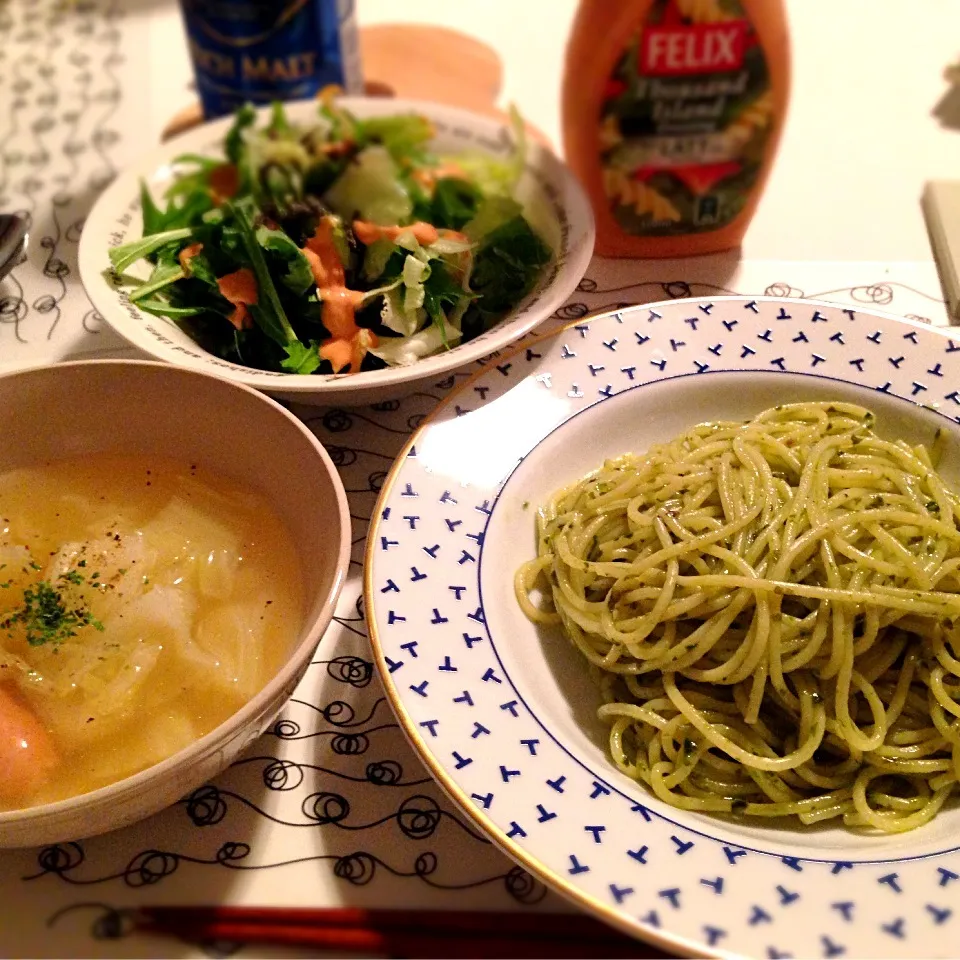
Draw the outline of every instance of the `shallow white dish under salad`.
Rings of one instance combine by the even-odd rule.
[[[357,373],[307,375],[260,371],[212,356],[170,320],[141,311],[128,300],[128,292],[110,281],[108,250],[142,236],[139,192],[141,179],[157,199],[175,178],[174,157],[190,153],[222,157],[224,137],[234,120],[228,117],[199,127],[164,144],[123,171],[98,200],[85,223],[79,250],[80,275],[89,297],[110,326],[127,341],[154,358],[216,374],[287,399],[313,404],[374,402],[402,395],[502,349],[528,332],[563,304],[584,274],[593,252],[594,224],[588,200],[574,177],[556,156],[538,143],[528,142],[525,168],[513,196],[523,205],[525,216],[555,252],[530,294],[490,330],[454,348],[407,365]],[[430,119],[436,131],[433,147],[442,154],[478,152],[504,158],[513,149],[507,127],[493,119],[439,104],[395,99],[344,97],[338,102],[359,117],[416,112]],[[317,101],[286,103],[287,116],[294,122],[306,122],[316,117]],[[142,262],[128,272],[144,277],[148,272]]]
[[[564,638],[554,642],[523,616],[513,592],[513,572],[536,553],[535,508],[560,486],[581,477],[609,456],[644,449],[704,420],[747,418],[774,404],[810,399],[855,401],[877,413],[879,432],[928,443],[935,427],[944,427],[948,440],[940,471],[955,488],[960,478],[960,344],[940,330],[882,315],[815,302],[772,298],[718,297],[644,305],[578,322],[498,359],[460,387],[414,435],[384,484],[367,543],[364,598],[371,639],[389,699],[408,737],[453,800],[510,855],[561,893],[628,932],[684,954],[764,957],[952,957],[960,916],[960,810],[954,802],[924,827],[899,835],[871,836],[828,825],[807,829],[768,826],[677,810],[619,772],[607,755],[605,730],[594,717],[599,697],[578,654]]]

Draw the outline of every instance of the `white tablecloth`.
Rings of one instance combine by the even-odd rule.
[[[146,823],[106,837],[51,848],[0,852],[0,953],[8,955],[170,955],[194,948],[130,936],[125,908],[138,903],[206,902],[392,905],[500,909],[562,909],[566,906],[474,832],[435,786],[405,743],[372,669],[362,618],[360,571],[366,525],[390,461],[419,421],[458,378],[452,377],[413,398],[357,410],[299,410],[332,452],[348,489],[355,528],[351,577],[315,662],[282,719],[238,764],[211,785]],[[927,0],[908,16],[902,0],[876,0],[865,18],[860,4],[793,0],[797,87],[781,158],[741,259],[733,255],[682,261],[596,261],[570,303],[547,322],[554,325],[624,303],[728,292],[801,296],[858,304],[946,324],[944,304],[915,201],[923,178],[960,170],[960,135],[939,128],[929,111],[944,89],[939,73],[960,40],[960,7],[945,0]],[[0,208],[28,211],[33,220],[29,258],[0,287],[0,368],[91,355],[132,355],[93,312],[77,280],[76,246],[84,217],[98,191],[119,167],[154,142],[170,115],[190,101],[189,68],[172,0],[81,0],[70,14],[55,0],[9,0],[0,7],[0,95],[3,99]],[[505,59],[505,99],[515,100],[530,119],[554,138],[558,135],[557,87],[571,0],[471,3],[359,1],[360,22],[428,19],[475,33]],[[538,27],[530,31],[514,18],[518,9]]]

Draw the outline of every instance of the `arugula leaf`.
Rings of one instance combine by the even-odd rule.
[[[283,102],[276,99],[271,106],[271,118],[265,132],[269,137],[278,139],[292,137],[295,135],[295,131],[287,118]]]
[[[175,229],[187,228],[199,224],[210,214],[213,204],[204,180],[202,184],[196,183],[180,197],[179,195],[169,198],[169,190],[167,196],[168,202],[165,210],[158,207],[153,200],[144,182],[141,181],[140,201],[143,220],[143,237]]]
[[[219,248],[215,251],[219,256],[221,261],[225,260],[231,264],[235,264],[234,269],[247,264],[248,256],[246,252],[246,245],[234,211],[230,210],[222,228],[219,233]]]
[[[196,204],[198,196],[209,196],[210,182],[210,169],[201,168],[191,172],[180,174],[166,190],[164,196],[170,202],[172,211],[177,201]]]
[[[192,235],[192,231],[189,227],[180,229],[164,231],[109,249],[109,258],[114,269],[118,273],[124,272],[129,266],[143,258],[155,253],[168,244],[188,238]]]
[[[434,211],[431,193],[426,190],[412,175],[412,170],[400,170],[400,178],[411,199],[412,207],[410,218],[411,223],[419,220],[434,223]],[[444,224],[436,224],[440,227]]]
[[[140,185],[140,201],[143,224],[143,235],[146,236],[162,232],[165,228],[166,215],[158,208],[153,200],[145,181],[141,178]]]
[[[256,229],[255,236],[259,245],[284,263],[287,268],[280,281],[294,293],[303,294],[314,285],[314,278],[308,261],[301,250],[286,233],[262,225]]]
[[[219,291],[217,280],[217,274],[209,259],[203,251],[194,255],[189,261],[189,275],[197,279]],[[226,270],[224,273],[232,271]]]
[[[298,168],[294,164],[284,165],[272,163],[263,168],[262,181],[264,195],[263,200],[267,205],[272,204],[281,214],[303,196],[303,176]]]
[[[323,158],[314,163],[303,172],[303,191],[305,195],[321,196],[327,191],[346,169],[349,161],[345,158]]]
[[[173,166],[190,164],[198,166],[204,171],[209,172],[223,165],[223,160],[201,154],[191,153],[186,153],[177,156],[171,162]]]
[[[207,308],[199,306],[175,306],[162,300],[137,300],[137,307],[141,310],[157,316],[166,317],[173,319],[200,316],[209,313]]]
[[[311,342],[308,346],[298,341],[285,345],[286,357],[280,364],[286,371],[297,374],[309,374],[314,372],[320,365],[322,361],[319,355],[319,346],[317,342]]]
[[[435,185],[431,209],[432,215],[430,219],[435,226],[459,230],[469,221],[475,217],[483,197],[479,190],[472,184],[465,180],[451,177],[439,179]]]
[[[135,302],[168,286],[185,277],[185,271],[177,262],[165,262],[156,266],[152,272],[150,277],[129,294],[130,302]]]
[[[292,327],[277,293],[262,250],[257,241],[253,225],[256,209],[252,200],[248,197],[229,205],[235,215],[235,221],[240,239],[257,282],[258,304],[249,307],[254,319],[265,333],[281,346],[285,347],[299,339]]]
[[[233,124],[225,137],[224,148],[227,158],[231,163],[238,164],[244,151],[243,132],[248,128],[254,125],[256,121],[256,110],[252,104],[246,103],[236,111]]]
[[[204,190],[195,193],[186,198],[182,204],[171,203],[166,213],[165,229],[195,228],[204,222],[204,217],[210,210],[212,206],[212,201],[208,193]]]
[[[432,322],[440,332],[444,348],[449,349],[448,339],[445,332],[458,308],[464,309],[477,296],[463,290],[454,277],[448,264],[441,260],[436,260],[431,263],[431,272],[424,284],[424,298],[423,305]]]

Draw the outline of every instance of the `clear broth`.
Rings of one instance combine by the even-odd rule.
[[[286,659],[303,623],[303,594],[300,564],[291,536],[262,496],[195,466],[152,457],[86,457],[0,474],[0,677],[0,696],[33,714],[51,740],[55,759],[50,775],[0,784],[0,809],[17,809],[70,797],[107,785],[161,761],[215,728],[262,689]],[[42,600],[62,609],[43,619]]]

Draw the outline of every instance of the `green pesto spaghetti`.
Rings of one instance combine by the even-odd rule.
[[[929,821],[958,787],[960,775],[960,496],[948,489],[934,468],[940,432],[931,449],[879,438],[872,429],[874,414],[858,406],[840,402],[779,405],[744,423],[704,423],[642,455],[622,455],[556,495],[538,511],[538,556],[516,572],[516,597],[534,622],[561,624],[598,679],[604,700],[598,715],[609,727],[609,750],[618,768],[676,808],[760,818],[797,817],[804,825],[840,817],[846,826],[902,833]]]

